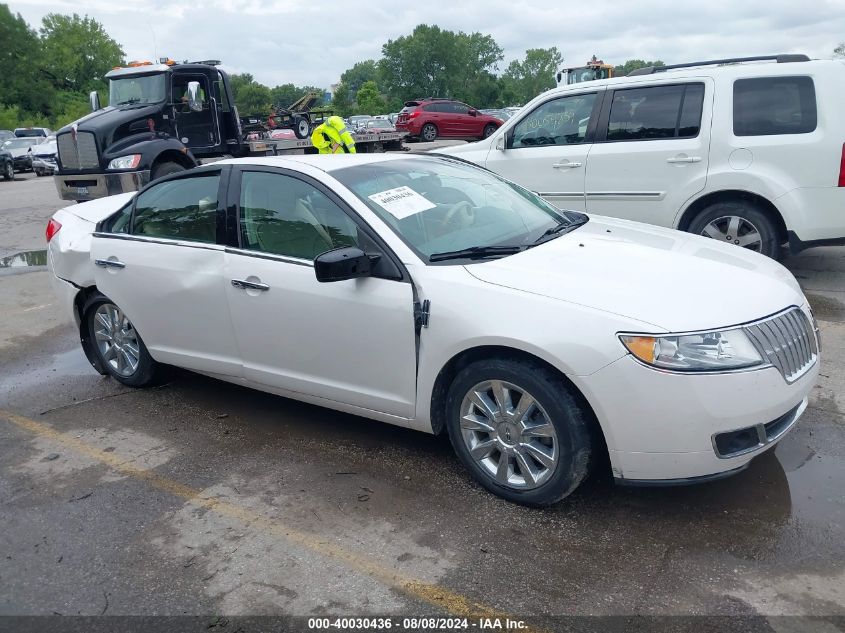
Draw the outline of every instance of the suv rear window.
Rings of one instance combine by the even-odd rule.
[[[817,112],[815,91],[812,78],[805,76],[794,76],[790,77],[767,77],[736,80],[734,84],[733,123],[734,136],[754,136],[809,133],[815,130],[817,125]]]
[[[606,141],[646,140],[674,138],[694,138],[699,133],[704,92],[704,85],[700,83],[691,83],[615,90],[608,122]]]

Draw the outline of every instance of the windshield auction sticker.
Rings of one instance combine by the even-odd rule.
[[[406,186],[402,186],[367,196],[373,201],[399,220],[403,219],[417,213],[437,207],[436,205],[414,190]]]

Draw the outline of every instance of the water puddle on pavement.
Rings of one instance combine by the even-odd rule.
[[[25,251],[6,257],[0,258],[0,272],[12,271],[13,269],[16,271],[22,268],[34,268],[47,266],[47,250],[33,250],[31,251]]]

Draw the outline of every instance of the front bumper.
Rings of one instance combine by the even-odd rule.
[[[602,427],[608,447],[614,478],[623,483],[643,483],[668,485],[712,479],[723,473],[740,470],[758,455],[776,445],[793,427],[806,408],[808,396],[816,381],[820,363],[819,359],[795,382],[789,385],[775,367],[752,370],[702,375],[672,373],[645,367],[629,354],[583,380],[582,389],[592,405]],[[761,425],[771,433],[743,449],[720,456],[715,437],[745,429],[758,430]]]
[[[85,201],[138,190],[147,184],[150,180],[150,170],[142,171],[99,174],[59,175],[53,177],[60,199],[67,200]]]
[[[13,160],[13,165],[15,170],[25,171],[32,169],[32,159],[26,155],[22,157],[15,157]]]

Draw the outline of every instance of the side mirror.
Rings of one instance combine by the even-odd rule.
[[[495,149],[499,151],[506,151],[506,134],[502,134],[496,139]]]
[[[101,109],[101,107],[99,99],[99,95],[97,91],[91,91],[89,94],[89,101],[92,112]]]
[[[368,255],[358,247],[342,247],[328,251],[317,256],[314,263],[316,277],[319,282],[332,282],[371,276],[371,261]]]
[[[203,108],[199,97],[200,83],[196,81],[192,81],[188,83],[187,88],[188,105],[190,110],[194,112],[200,112]]]
[[[479,112],[475,109],[472,109],[472,108],[468,110],[468,114],[471,116],[478,116]]]

